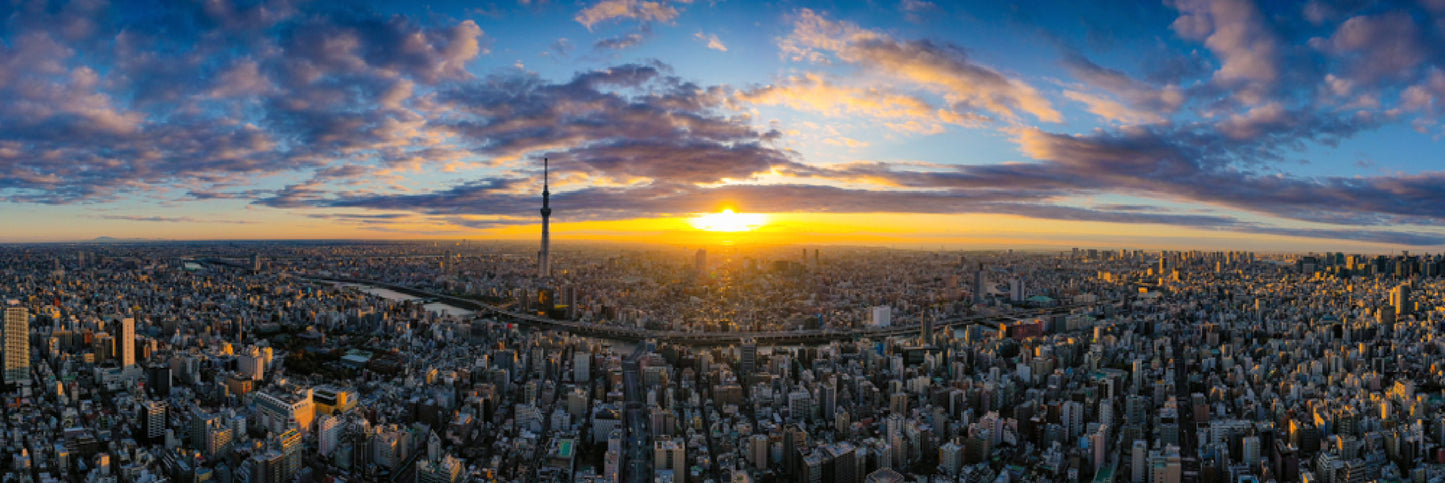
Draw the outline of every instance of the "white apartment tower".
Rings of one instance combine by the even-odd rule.
[[[871,320],[871,325],[874,327],[889,327],[891,324],[891,307],[884,305],[872,307]]]

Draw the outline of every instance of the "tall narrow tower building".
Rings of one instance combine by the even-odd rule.
[[[551,212],[549,205],[550,193],[548,187],[548,160],[544,157],[544,175],[543,204],[540,211],[542,218],[541,247],[538,256],[538,277],[543,278],[548,277],[550,273],[549,254],[550,235],[549,230],[549,219]]]
[[[3,338],[4,342],[3,367],[3,381],[7,384],[29,384],[29,317],[28,310],[24,307],[20,306],[18,300],[9,300],[5,309]]]
[[[119,348],[121,353],[119,358],[123,369],[130,369],[136,365],[135,328],[135,319],[131,317],[127,317],[120,320],[120,341]]]

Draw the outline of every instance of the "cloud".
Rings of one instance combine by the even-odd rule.
[[[590,30],[597,24],[618,19],[633,19],[645,22],[672,22],[680,12],[666,1],[624,0],[603,0],[581,11],[573,19]]]
[[[822,63],[830,62],[834,59],[863,68],[870,74],[887,77],[921,87],[943,95],[951,110],[959,114],[983,111],[1010,121],[1018,120],[1020,114],[1025,113],[1045,122],[1061,122],[1062,116],[1034,87],[971,61],[963,50],[950,44],[942,44],[927,40],[900,41],[880,32],[864,29],[847,21],[833,21],[806,8],[797,13],[791,33],[780,42],[782,52],[793,59]]]
[[[245,220],[231,220],[209,219],[201,220],[191,217],[142,216],[136,215],[101,215],[96,218],[111,220],[116,220],[146,222],[179,223],[236,224],[254,224],[257,222]]]
[[[700,31],[694,34],[694,38],[706,43],[707,48],[727,53],[728,49],[717,36],[716,34],[705,34]]]
[[[0,199],[12,203],[78,203],[170,195],[175,201],[231,199],[380,229],[408,224],[484,227],[526,222],[536,210],[535,158],[553,158],[560,219],[621,219],[715,210],[721,203],[749,203],[748,210],[791,212],[997,213],[1046,219],[1187,226],[1223,231],[1406,244],[1435,243],[1445,201],[1445,172],[1363,177],[1311,176],[1286,172],[1307,149],[1328,148],[1365,131],[1403,120],[1425,129],[1440,114],[1445,78],[1430,38],[1437,33],[1416,8],[1317,10],[1315,18],[1292,19],[1239,0],[1177,1],[1173,31],[1205,49],[1151,56],[1134,72],[1102,66],[1070,50],[1060,63],[1071,81],[1048,81],[1049,92],[957,45],[930,39],[911,39],[800,9],[778,44],[785,57],[804,65],[768,85],[698,85],[656,61],[590,68],[562,78],[502,68],[488,75],[475,64],[487,55],[491,40],[474,21],[376,13],[360,7],[269,0],[235,3],[222,0],[142,10],[123,0],[115,5],[87,2],[9,12],[0,50]],[[985,162],[949,152],[933,163],[869,161],[816,165],[788,147],[783,134],[808,127],[752,118],[755,106],[777,106],[908,134],[935,134],[963,127],[993,127],[1015,143],[1024,162]],[[588,29],[614,22],[626,24],[593,45],[597,49],[627,48],[645,40],[653,23],[675,21],[684,2],[609,0],[589,5],[576,18]],[[1109,193],[1235,209],[1283,222],[1244,221],[1231,216],[1117,206],[1071,207],[1073,200]],[[1071,134],[1036,125],[1063,121],[1055,102],[1074,102],[1114,126],[1070,126]],[[859,148],[877,140],[824,132],[823,141]],[[209,222],[185,217],[100,215],[140,222]],[[437,173],[402,187],[399,173]],[[937,8],[910,0],[898,6],[907,13]],[[698,31],[694,39],[725,50],[718,37]],[[571,45],[558,40],[548,53],[567,55]],[[471,170],[458,185],[453,170]]]
[[[902,0],[899,4],[899,9],[904,13],[907,20],[916,23],[923,23],[927,14],[933,14],[940,11],[939,7],[932,2],[924,0]]]
[[[569,56],[572,49],[573,48],[571,42],[566,38],[558,38],[549,45],[549,52],[555,53],[560,57],[565,58]]]
[[[1250,0],[1176,0],[1169,3],[1181,14],[1170,27],[1184,39],[1200,41],[1223,62],[1213,74],[1214,83],[1233,92],[1238,100],[1246,104],[1262,103],[1276,91],[1280,77],[1281,49],[1280,41],[1257,6]]]
[[[1302,221],[1362,226],[1375,226],[1405,224],[1430,225],[1445,220],[1445,214],[1437,209],[1445,200],[1445,171],[1401,176],[1356,177],[1298,177],[1279,174],[1250,173],[1235,158],[1268,155],[1282,148],[1280,138],[1265,135],[1244,144],[1227,133],[1189,136],[1181,132],[1139,129],[1117,133],[1101,133],[1090,136],[1072,136],[1032,131],[1020,133],[1018,140],[1022,150],[1031,157],[1050,162],[1018,173],[970,174],[999,186],[1056,186],[1059,178],[1074,176],[1080,189],[1189,200]],[[1336,125],[1334,120],[1293,119],[1287,129],[1317,137],[1344,135],[1360,126]]]
[[[1155,113],[1137,110],[1111,99],[1089,94],[1073,91],[1064,91],[1064,96],[1069,99],[1084,104],[1088,111],[1106,120],[1130,124],[1163,122],[1164,118]]]
[[[633,31],[622,35],[600,39],[593,44],[594,50],[621,50],[633,47],[639,45],[652,35],[651,25],[643,24]]]
[[[1393,11],[1380,14],[1356,16],[1340,24],[1328,39],[1312,38],[1309,45],[1334,55],[1345,62],[1349,78],[1356,84],[1373,85],[1386,79],[1408,79],[1430,55],[1430,50],[1426,45],[1427,41],[1411,14],[1403,11]]]
[[[941,132],[945,123],[966,126],[976,126],[988,121],[985,117],[970,113],[959,113],[935,107],[920,97],[874,87],[856,87],[837,84],[814,72],[782,79],[776,84],[751,88],[737,92],[734,98],[739,102],[760,105],[776,105],[798,110],[816,112],[835,117],[865,117],[890,121],[896,130],[907,131]]]
[[[665,65],[628,64],[579,74],[566,83],[549,83],[532,74],[495,75],[485,81],[439,92],[435,100],[453,113],[450,119],[433,123],[470,144],[473,152],[505,161],[530,156],[569,160],[553,167],[618,180],[641,178],[701,183],[743,179],[794,163],[788,154],[770,144],[779,133],[754,129],[748,116],[730,116],[724,108],[725,97],[719,89],[705,89],[665,73]]]
[[[1161,122],[1181,108],[1187,100],[1185,93],[1176,85],[1172,84],[1156,87],[1135,79],[1119,71],[1099,66],[1075,51],[1066,55],[1062,63],[1069,73],[1090,87],[1105,91],[1123,100],[1123,103],[1095,94],[1066,90],[1065,97],[1085,104],[1090,112],[1110,121],[1133,123],[1154,123]]]
[[[77,2],[58,10],[18,9],[6,21],[12,28],[0,44],[0,199],[13,202],[62,203],[119,199],[144,190],[178,186],[198,194],[220,194],[216,186],[271,175],[326,167],[332,163],[355,165],[405,158],[404,152],[434,148],[438,138],[427,128],[425,106],[417,104],[416,87],[471,80],[466,64],[487,52],[483,31],[470,20],[428,26],[404,16],[384,16],[361,9],[328,10],[325,5],[294,6],[281,0],[236,5],[222,0],[159,9]]]

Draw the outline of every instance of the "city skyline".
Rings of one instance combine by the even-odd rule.
[[[556,242],[609,241],[687,245],[877,245],[912,248],[1065,250],[1074,246],[1282,251],[1429,252],[1445,248],[1445,173],[1438,169],[1439,96],[1445,95],[1445,11],[1428,4],[1262,4],[1240,0],[1019,7],[978,2],[789,3],[605,0],[574,3],[523,2],[519,5],[373,2],[342,6],[267,1],[194,5],[23,3],[0,8],[0,196],[7,227],[0,243],[92,241],[98,237],[158,240],[301,239],[537,239],[538,161],[551,160],[551,236]]]

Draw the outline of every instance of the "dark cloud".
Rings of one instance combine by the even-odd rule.
[[[544,157],[569,160],[556,168],[618,179],[644,178],[691,182],[715,182],[725,178],[742,180],[778,167],[794,166],[787,153],[768,143],[777,134],[755,130],[749,118],[729,115],[723,108],[725,98],[715,89],[705,89],[667,74],[665,66],[633,64],[580,73],[567,83],[551,84],[532,74],[503,74],[437,94],[439,103],[462,115],[437,123],[472,143],[474,151],[497,158]]]
[[[354,176],[379,148],[387,150],[388,159],[412,159],[403,153],[428,147],[431,133],[424,132],[426,112],[411,104],[413,86],[468,80],[467,63],[485,52],[485,38],[476,24],[469,21],[427,26],[404,16],[383,16],[365,10],[316,4],[294,6],[284,1],[233,3],[220,1],[172,4],[72,2],[56,8],[29,4],[10,10],[0,34],[0,199],[13,202],[64,203],[113,199],[158,186],[183,185],[204,197],[216,191],[206,185],[318,167],[325,176]]]

